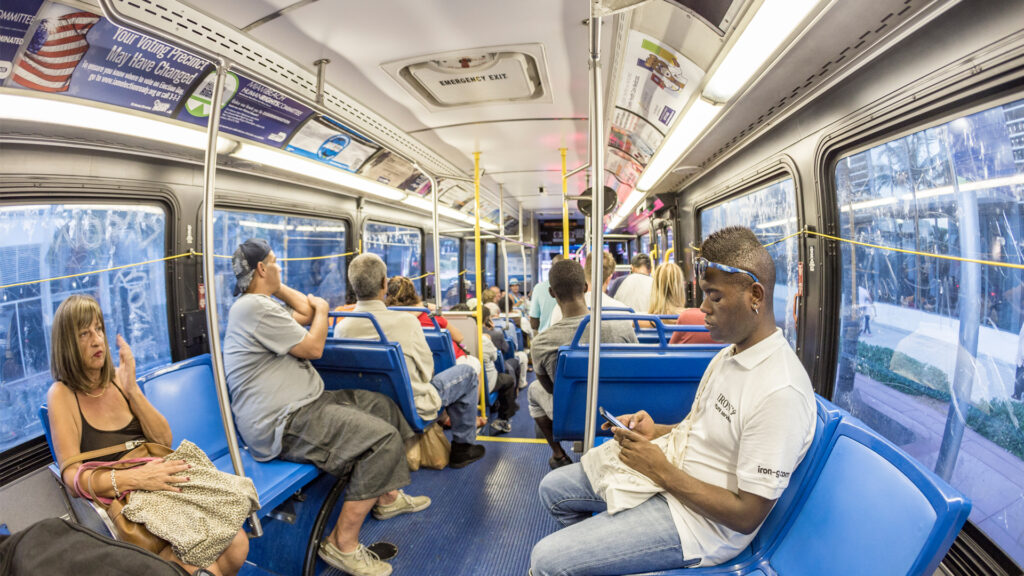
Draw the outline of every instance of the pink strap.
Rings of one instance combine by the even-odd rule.
[[[146,457],[112,461],[92,461],[81,464],[75,475],[74,482],[74,490],[81,497],[91,500],[93,500],[93,496],[91,488],[87,491],[82,489],[80,485],[80,478],[82,473],[87,470],[94,470],[100,468],[108,468],[113,470],[117,470],[131,468],[143,464],[154,461],[162,460],[162,458],[154,457]],[[104,505],[108,505],[113,502],[113,499],[95,495],[95,499]],[[121,491],[122,498],[128,494],[131,490]],[[90,486],[92,482],[92,477],[90,477]]]

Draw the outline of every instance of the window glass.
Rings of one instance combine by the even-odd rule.
[[[459,239],[441,236],[439,240],[440,255],[439,264],[439,270],[443,299],[442,304],[446,310],[459,302],[459,281],[461,277],[459,273]]]
[[[489,242],[484,245],[484,253],[485,259],[483,264],[484,268],[484,285],[487,287],[497,285],[497,244],[493,242]]]
[[[650,241],[651,236],[649,232],[640,237],[640,243],[639,252],[644,253],[650,255],[651,242]]]
[[[472,236],[466,238],[463,244],[464,262],[464,266],[466,270],[465,278],[466,282],[466,291],[467,299],[475,297],[476,285],[476,278],[475,243]],[[487,289],[486,284],[482,288]]]
[[[365,251],[379,255],[385,261],[389,278],[400,275],[411,278],[421,276],[422,232],[418,229],[409,227],[376,223],[370,222],[366,226],[363,244]]]
[[[834,171],[842,237],[911,253],[839,243],[842,261],[841,353],[833,399],[943,477],[974,501],[970,519],[1018,563],[1024,563],[1024,408],[1024,273],[1022,269],[938,259],[928,253],[1021,265],[1024,261],[1024,104],[1023,100],[960,118],[840,159]]]
[[[797,215],[794,183],[792,179],[787,179],[729,200],[701,211],[701,234],[704,239],[716,231],[729,226],[748,226],[763,244],[769,244],[797,231]],[[782,329],[791,346],[796,346],[796,324],[794,316],[794,303],[798,288],[798,242],[793,238],[768,247],[776,268],[776,281],[773,293],[773,308],[777,325]]]
[[[252,238],[264,239],[269,243],[280,264],[282,282],[304,294],[312,293],[327,300],[332,309],[345,303],[347,281],[346,270],[347,257],[316,258],[346,253],[347,224],[342,221],[264,213],[257,213],[228,210],[215,210],[214,239],[217,255],[231,256],[240,243]],[[236,284],[230,258],[216,258],[216,275],[220,329],[222,336],[226,329],[229,309],[234,300],[232,293]],[[314,258],[305,260],[288,260],[301,258]]]
[[[120,334],[131,344],[139,374],[171,361],[164,262],[156,262],[106,272],[0,289],[0,452],[43,434],[37,411],[52,380],[49,369],[51,327],[55,310],[67,296],[78,292],[94,296],[101,305],[113,358],[117,361],[116,336]],[[0,286],[87,272],[163,258],[166,254],[166,213],[156,206],[62,205],[3,206],[0,215]]]
[[[662,259],[662,263],[668,262],[674,260],[674,243],[673,228],[670,226],[666,228],[665,243]]]

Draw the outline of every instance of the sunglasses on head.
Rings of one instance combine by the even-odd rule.
[[[703,257],[699,257],[696,262],[696,269],[699,277],[704,277],[705,273],[708,268],[713,268],[728,273],[737,274],[735,273],[745,274],[751,278],[756,284],[760,280],[751,272],[738,268],[710,261]]]

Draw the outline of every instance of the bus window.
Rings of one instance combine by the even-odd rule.
[[[43,435],[37,411],[52,380],[49,370],[50,334],[53,315],[60,303],[70,294],[81,293],[95,297],[103,309],[108,342],[113,345],[119,333],[131,344],[139,374],[171,361],[164,262],[156,262],[112,271],[0,289],[0,452]],[[76,274],[164,258],[167,243],[166,214],[161,207],[135,204],[129,208],[120,206],[59,204],[55,205],[5,206],[0,212],[0,286]],[[116,345],[112,351],[116,361]]]
[[[497,244],[493,242],[484,243],[484,286],[487,287],[497,285]]]
[[[387,267],[388,277],[401,276],[413,278],[421,275],[422,233],[419,229],[410,227],[369,222],[366,226],[363,243],[364,251],[379,255],[384,261]],[[421,296],[423,284],[422,280],[417,280]]]
[[[1024,466],[1024,352],[1024,269],[932,258],[936,254],[1018,265],[1024,264],[1024,155],[1020,154],[1024,115],[1024,99],[962,117],[839,159],[834,169],[841,237],[906,252],[839,243],[842,261],[840,362],[836,377],[834,401],[865,421],[967,495],[973,502],[970,520],[1018,563],[1024,563],[1024,519],[1020,497]]]
[[[442,305],[446,310],[458,303],[460,299],[459,292],[459,240],[456,238],[441,236],[439,240],[440,257],[439,262],[439,270],[442,294]]]
[[[795,232],[797,228],[795,189],[793,179],[786,179],[728,200],[700,212],[702,239],[722,228],[739,225],[751,228],[763,244],[768,244]],[[796,323],[794,317],[794,303],[798,288],[798,269],[799,254],[797,240],[793,238],[767,248],[775,263],[776,277],[773,295],[773,307],[777,325],[782,329],[791,346],[796,346]]]
[[[305,294],[311,293],[326,299],[332,308],[345,304],[347,257],[331,256],[345,253],[347,249],[346,240],[348,225],[343,221],[264,213],[243,212],[232,210],[215,210],[214,231],[215,254],[231,256],[238,245],[250,238],[259,238],[267,240],[279,261],[283,283]],[[226,329],[229,309],[234,300],[232,296],[235,281],[230,258],[216,258],[216,275],[220,329],[222,336]],[[288,258],[326,257],[317,259],[287,261]]]

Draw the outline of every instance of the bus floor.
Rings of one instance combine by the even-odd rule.
[[[535,438],[533,422],[528,413],[527,388],[519,392],[520,410],[512,420],[512,432],[499,437],[482,436],[477,440],[486,446],[487,452],[483,459],[462,469],[420,470],[412,473],[412,482],[406,489],[410,494],[431,496],[432,504],[427,510],[382,521],[368,517],[362,529],[360,541],[366,544],[382,540],[394,543],[399,549],[398,555],[390,561],[396,575],[425,576],[524,576],[528,573],[530,552],[536,542],[558,529],[558,524],[539,503],[537,487],[549,468],[550,449],[544,441]],[[240,576],[259,576],[272,574],[247,563]],[[334,576],[344,574],[321,563],[317,572],[322,576]],[[570,443],[564,443],[564,447],[575,461],[579,456],[572,453]]]

